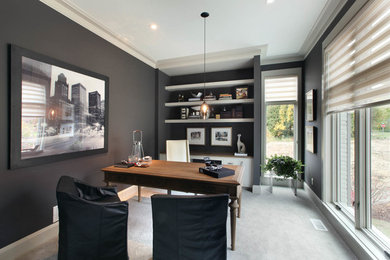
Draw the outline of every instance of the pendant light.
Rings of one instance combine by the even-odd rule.
[[[204,70],[203,77],[204,89],[203,98],[203,102],[200,108],[200,113],[203,119],[206,119],[208,114],[209,114],[209,108],[208,104],[204,101],[206,95],[205,95],[206,77],[206,19],[209,15],[210,14],[206,12],[202,12],[201,15],[202,18],[204,18]]]

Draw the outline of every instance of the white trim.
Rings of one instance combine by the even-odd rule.
[[[304,184],[305,190],[309,197],[332,225],[336,230],[343,240],[351,249],[357,257],[359,259],[387,259],[385,255],[383,250],[379,248],[374,244],[365,236],[365,232],[361,230],[356,229],[351,221],[345,216],[339,212],[336,208],[331,206],[332,204],[321,201],[318,197],[310,188],[305,182]]]
[[[50,225],[27,236],[9,245],[0,249],[0,259],[15,259],[20,257],[30,251],[51,240],[58,236],[58,232],[59,222]]]
[[[266,65],[270,65],[282,63],[297,62],[305,60],[303,59],[305,58],[301,55],[296,54],[296,55],[277,56],[266,57],[266,56],[261,55],[261,66]]]
[[[300,53],[304,53],[304,60],[307,57],[316,44],[324,33],[347,2],[347,0],[329,0],[326,4],[322,11],[305,40],[300,50]],[[330,11],[332,13],[329,15]]]
[[[105,26],[97,21],[79,8],[67,0],[39,0],[43,3],[60,13],[97,35],[119,48],[143,62],[152,67],[156,69],[156,61],[144,53],[143,53],[138,50],[126,39],[120,35],[113,32]]]

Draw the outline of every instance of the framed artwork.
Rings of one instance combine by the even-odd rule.
[[[236,88],[236,99],[247,99],[248,97],[248,88]]]
[[[108,91],[109,81],[108,77],[77,67],[11,44],[11,82],[10,86],[11,100],[11,131],[10,154],[10,168],[25,167],[93,154],[107,152],[108,146]]]
[[[315,119],[315,93],[316,95],[315,89],[313,89],[309,91],[305,94],[306,113],[306,121],[314,121]]]
[[[316,128],[312,126],[306,126],[305,129],[306,130],[305,133],[306,147],[305,145],[306,150],[312,153],[316,153]]]
[[[205,128],[187,128],[187,140],[189,141],[189,145],[205,145]]]
[[[232,146],[232,127],[214,127],[216,128],[211,128],[211,145],[214,146]]]

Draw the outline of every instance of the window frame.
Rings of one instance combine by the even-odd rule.
[[[298,67],[294,68],[262,71],[261,72],[261,115],[266,115],[266,106],[271,105],[294,104],[294,122],[295,120],[294,129],[295,134],[294,141],[294,151],[296,159],[302,160],[302,149],[303,131],[301,125],[302,125],[301,116],[299,116],[303,114],[302,99],[302,67]],[[297,101],[273,101],[265,102],[265,79],[267,78],[286,77],[291,76],[297,76]],[[263,164],[265,163],[266,151],[266,116],[262,116],[260,120],[261,151],[260,154],[261,154],[260,163]],[[265,176],[261,175],[261,183],[265,183],[262,181]]]

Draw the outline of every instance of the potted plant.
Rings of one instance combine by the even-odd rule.
[[[267,162],[265,164],[261,165],[263,172],[268,171],[273,171],[277,176],[281,176],[285,178],[285,179],[290,178],[296,180],[301,173],[303,173],[303,169],[302,171],[304,165],[300,160],[296,160],[288,156],[282,155],[273,155],[275,156],[271,156],[271,158],[267,158]]]

